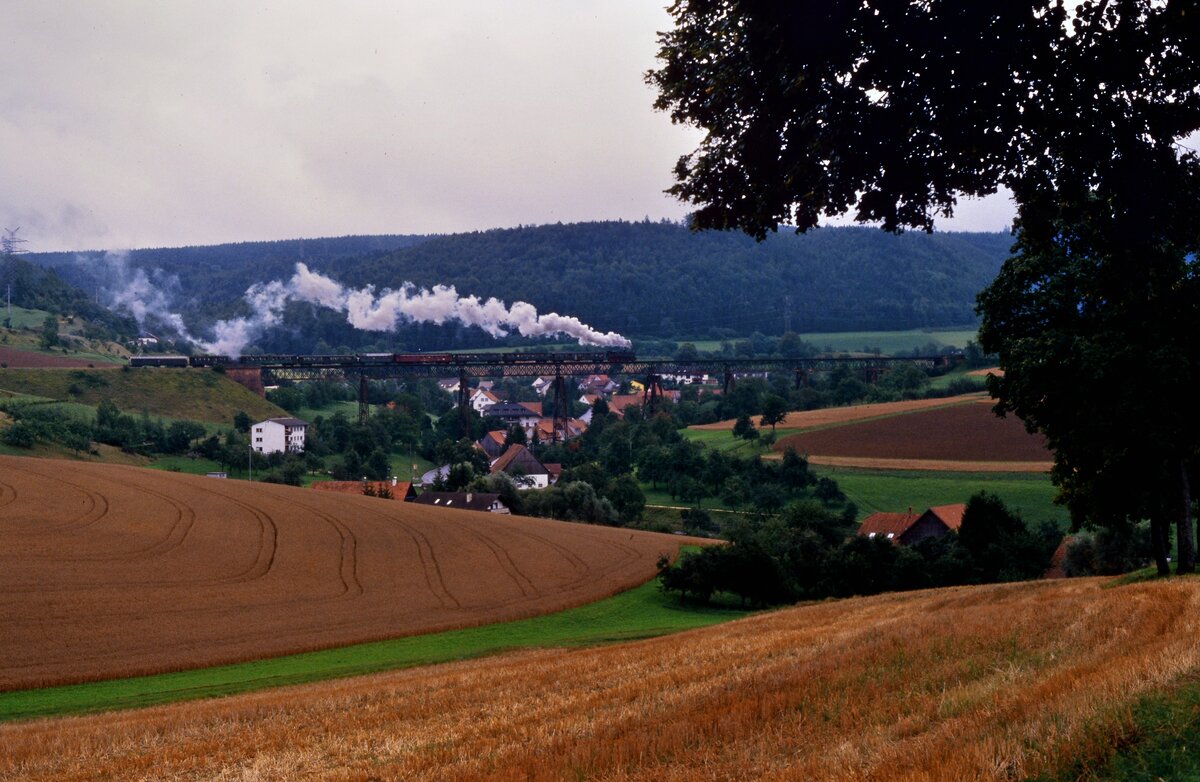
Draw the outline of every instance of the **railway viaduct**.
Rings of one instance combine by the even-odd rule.
[[[367,417],[367,387],[371,379],[436,378],[455,377],[459,378],[458,407],[465,424],[470,411],[468,389],[470,379],[513,377],[553,377],[552,393],[556,432],[566,425],[567,378],[595,374],[626,375],[638,378],[644,385],[644,404],[653,410],[662,396],[662,377],[704,373],[720,377],[726,394],[740,377],[790,372],[798,388],[807,382],[812,373],[832,371],[844,367],[860,373],[871,381],[892,367],[909,364],[924,368],[944,367],[958,360],[953,356],[882,357],[878,356],[834,356],[803,358],[717,358],[686,361],[628,356],[621,362],[610,362],[610,354],[545,353],[487,354],[430,354],[426,356],[405,355],[403,362],[379,362],[376,356],[365,362],[361,356],[295,356],[262,358],[249,357],[223,365],[233,378],[257,390],[278,380],[359,379],[359,418]]]

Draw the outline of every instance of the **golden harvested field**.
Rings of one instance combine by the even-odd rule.
[[[0,691],[196,667],[537,615],[596,600],[646,581],[654,575],[656,559],[690,539],[535,519],[466,512],[278,486],[213,479],[120,466],[0,456]]]
[[[1102,580],[1077,580],[947,589],[814,604],[644,642],[574,651],[537,651],[139,711],[0,726],[0,779],[43,780],[136,779],[526,780],[589,779],[650,780],[745,779],[899,782],[1012,780],[1058,769],[1117,747],[1128,729],[1131,700],[1200,671],[1200,579],[1179,579],[1104,589]]]
[[[950,398],[912,400],[896,402],[867,404],[788,413],[784,422],[778,424],[778,429],[794,429],[807,430],[881,417],[964,404],[970,402],[989,401],[985,394],[979,393]],[[732,431],[736,421],[728,420],[711,424],[697,425],[689,428],[701,430]],[[754,426],[761,426],[761,417],[753,417]]]

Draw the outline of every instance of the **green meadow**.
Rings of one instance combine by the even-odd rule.
[[[127,679],[0,693],[0,721],[123,709],[220,696],[274,687],[478,657],[517,649],[590,646],[647,638],[707,626],[745,616],[750,612],[731,607],[683,604],[659,591],[656,580],[601,601],[549,615],[498,624],[357,645],[236,664]]]

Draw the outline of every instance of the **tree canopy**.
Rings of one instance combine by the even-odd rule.
[[[1175,141],[1198,128],[1195,50],[1200,15],[1193,3],[1179,0],[1082,0],[1071,13],[1065,0],[994,0],[966,3],[943,0],[830,0],[784,3],[737,0],[679,0],[670,8],[676,28],[660,34],[660,68],[646,75],[659,92],[656,104],[677,122],[698,126],[708,133],[697,150],[678,161],[673,194],[698,206],[692,224],[699,228],[738,228],[759,237],[789,221],[803,231],[816,226],[821,215],[840,215],[853,209],[858,220],[880,222],[889,230],[905,227],[931,228],[936,214],[950,214],[958,197],[991,194],[1002,184],[1012,187],[1019,200],[1068,173],[1082,174],[1119,159],[1137,165],[1125,150],[1175,159]]]
[[[982,348],[998,355],[1006,375],[989,383],[1000,413],[1013,412],[1046,437],[1057,457],[1054,476],[1077,520],[1122,525],[1151,517],[1161,570],[1166,564],[1165,516],[1177,515],[1180,570],[1192,568],[1191,484],[1196,479],[1198,418],[1187,398],[1197,378],[1197,253],[1200,249],[1200,159],[1183,141],[1200,128],[1200,9],[1186,0],[989,0],[984,2],[847,0],[777,4],[736,0],[679,0],[671,8],[677,27],[661,35],[660,66],[646,77],[659,90],[658,107],[708,132],[698,149],[679,160],[673,194],[698,206],[692,221],[697,228],[736,228],[761,238],[788,221],[804,232],[825,216],[848,212],[893,231],[909,227],[931,230],[935,216],[951,213],[958,198],[1009,188],[1017,205],[1014,254],[979,299]]]

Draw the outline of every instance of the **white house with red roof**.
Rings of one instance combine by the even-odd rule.
[[[485,409],[493,405],[499,404],[502,400],[489,390],[482,388],[475,388],[470,393],[469,404],[476,413],[482,415]]]

